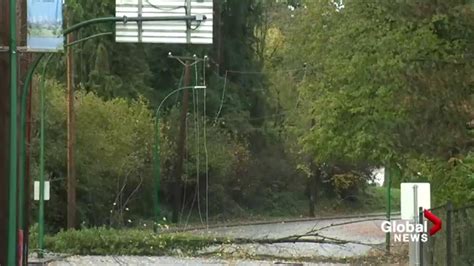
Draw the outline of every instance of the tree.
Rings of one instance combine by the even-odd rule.
[[[297,16],[292,31],[288,33],[286,49],[283,56],[284,64],[296,66],[293,62],[306,62],[314,69],[306,75],[306,81],[297,86],[303,102],[297,112],[305,119],[314,119],[314,125],[310,130],[297,133],[303,146],[304,150],[313,154],[316,162],[345,162],[356,164],[361,162],[376,166],[399,163],[405,171],[410,159],[426,157],[444,160],[453,156],[452,151],[465,152],[470,138],[465,125],[472,114],[473,63],[468,58],[472,54],[473,26],[473,8],[465,1],[421,2],[417,1],[399,2],[371,2],[355,1],[345,1],[343,9],[336,9],[332,1],[317,1],[310,3],[301,16]]]

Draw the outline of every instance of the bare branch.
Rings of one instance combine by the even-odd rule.
[[[321,231],[331,227],[335,227],[344,225],[353,224],[370,221],[382,221],[386,219],[384,218],[369,218],[365,219],[352,221],[343,222],[339,223],[332,223],[330,224],[317,229],[314,229],[314,228],[307,233],[308,234]]]

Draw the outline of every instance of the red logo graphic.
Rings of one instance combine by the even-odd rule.
[[[442,222],[440,218],[434,215],[434,214],[427,210],[424,210],[424,217],[433,223],[433,225],[430,230],[429,233],[430,237],[431,236],[435,234],[442,229]]]

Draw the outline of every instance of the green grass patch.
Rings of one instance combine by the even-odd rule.
[[[89,228],[91,229],[74,230],[62,231],[54,235],[49,235],[45,237],[45,249],[52,252],[75,255],[126,255],[149,256],[158,256],[175,254],[178,250],[184,254],[192,254],[203,248],[214,244],[217,240],[213,238],[186,234],[155,233],[151,230],[127,229]],[[38,240],[33,237],[30,240],[31,249],[34,250]]]

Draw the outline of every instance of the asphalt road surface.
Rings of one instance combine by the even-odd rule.
[[[123,265],[138,265],[142,266],[155,265],[175,265],[179,266],[196,265],[214,265],[218,266],[223,265],[249,266],[272,265],[292,265],[296,266],[303,265],[320,265],[324,266],[341,265],[345,264],[330,264],[308,263],[291,262],[271,261],[245,260],[230,260],[216,259],[194,258],[161,257],[134,257],[124,256],[118,257],[106,256],[74,256],[60,261],[48,264],[52,266],[83,266],[98,265],[102,266]]]
[[[340,240],[349,241],[353,241],[354,243],[341,244],[319,243],[294,243],[260,244],[230,245],[225,247],[212,247],[207,249],[206,252],[216,251],[220,249],[227,253],[245,253],[258,256],[271,256],[290,259],[304,257],[317,257],[346,258],[363,256],[368,254],[370,250],[377,246],[382,247],[385,241],[385,234],[381,230],[381,224],[385,218],[382,216],[369,218],[378,220],[364,221],[368,218],[334,219],[326,220],[317,220],[300,222],[280,223],[226,227],[215,228],[208,230],[201,230],[191,231],[195,234],[208,235],[219,237],[246,238],[251,239],[276,239],[296,235],[303,235],[311,231],[316,231],[319,235]]]

